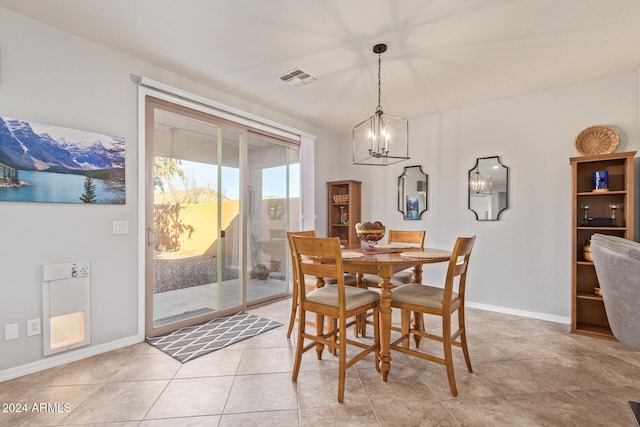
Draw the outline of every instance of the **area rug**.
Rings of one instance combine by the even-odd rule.
[[[147,342],[175,359],[183,363],[201,356],[283,325],[281,323],[243,312],[232,315],[218,318],[202,324],[183,328],[166,335],[146,339]]]

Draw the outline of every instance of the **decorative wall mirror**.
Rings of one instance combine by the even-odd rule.
[[[421,166],[417,165],[415,166],[405,167],[402,175],[398,177],[398,210],[402,213],[405,220],[420,220],[422,213],[427,210],[427,192],[428,176],[422,170]]]
[[[499,156],[494,156],[490,157],[477,158],[475,166],[469,171],[468,182],[469,187],[468,200],[468,206],[475,214],[477,220],[482,221],[498,220],[502,212],[508,208],[508,167],[504,166],[500,161]]]

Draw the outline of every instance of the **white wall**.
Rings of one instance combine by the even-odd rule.
[[[0,115],[124,137],[127,142],[127,202],[125,206],[48,204],[0,202],[0,380],[138,341],[138,219],[137,86],[130,81],[130,74],[144,75],[153,79],[318,136],[317,145],[335,145],[337,138],[329,133],[221,92],[198,84],[164,70],[0,8]],[[92,325],[92,345],[59,355],[42,358],[42,336],[26,337],[26,320],[41,317],[41,264],[68,262],[75,260],[91,261]],[[20,339],[4,341],[4,324],[19,323]],[[129,221],[129,235],[112,235],[112,220]],[[315,170],[321,170],[318,188],[323,189],[327,171],[318,165],[326,159],[321,155],[317,157]]]
[[[477,306],[488,305],[497,309],[567,322],[571,312],[570,292],[571,284],[571,180],[569,158],[577,155],[573,146],[574,137],[583,129],[594,124],[613,125],[622,134],[618,152],[639,150],[638,72],[624,74],[435,115],[410,119],[410,160],[385,168],[350,165],[350,159],[341,159],[340,178],[363,180],[362,220],[382,220],[388,228],[410,229],[423,228],[427,230],[426,246],[451,248],[457,235],[477,235],[468,281],[468,300]],[[499,155],[503,163],[510,168],[509,209],[503,213],[499,221],[479,222],[467,207],[467,176],[477,157]],[[419,221],[405,221],[397,210],[397,179],[404,167],[418,164],[429,176],[428,210]],[[430,265],[424,269],[426,280],[441,281],[444,270]],[[351,135],[344,135],[343,144],[347,145]],[[638,185],[636,176],[636,201]]]

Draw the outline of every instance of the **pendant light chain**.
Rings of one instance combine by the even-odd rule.
[[[381,53],[379,53],[378,56],[378,104],[376,110],[376,112],[382,112],[381,103]]]

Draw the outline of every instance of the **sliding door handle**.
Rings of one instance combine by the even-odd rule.
[[[148,227],[147,231],[148,235],[148,245],[151,246],[156,243],[159,239],[159,232],[155,229],[152,227]]]

